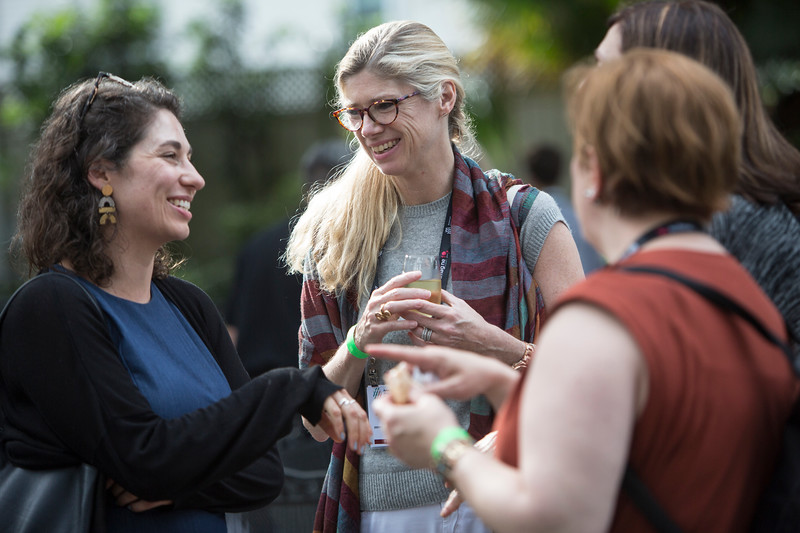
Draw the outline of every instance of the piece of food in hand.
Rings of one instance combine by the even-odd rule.
[[[385,381],[388,386],[390,395],[394,403],[401,404],[408,403],[410,391],[413,379],[410,365],[403,360],[387,372],[384,377]]]

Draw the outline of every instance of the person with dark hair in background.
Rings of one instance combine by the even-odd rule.
[[[562,163],[562,155],[557,146],[547,143],[543,143],[532,146],[526,157],[527,175],[524,180],[538,188],[550,194],[556,201],[571,231],[577,247],[585,275],[603,266],[605,262],[591,245],[584,240],[579,223],[572,207],[570,198],[558,184]]]
[[[288,432],[298,411],[336,439],[357,448],[369,442],[371,431],[365,413],[343,388],[329,381],[320,370],[278,369],[251,380],[241,363],[216,306],[201,289],[170,274],[177,264],[166,244],[188,238],[192,201],[206,183],[192,163],[192,150],[180,121],[180,101],[170,90],[151,78],[133,83],[101,71],[96,79],[77,82],[60,93],[33,149],[18,212],[12,249],[36,276],[18,291],[7,308],[0,332],[0,452],[15,467],[44,471],[83,463],[93,466],[108,483],[107,500],[95,510],[107,532],[226,533],[226,515],[265,505],[277,496],[284,478],[275,442]]]
[[[288,216],[252,236],[243,246],[237,258],[234,279],[224,313],[230,334],[245,367],[252,377],[275,368],[298,365],[298,332],[300,325],[300,300],[302,277],[297,274],[291,275],[281,260],[289,237],[291,222]],[[315,143],[305,151],[301,162],[303,183],[302,188],[307,191],[328,180],[337,167],[346,164],[351,153],[345,140],[332,139]]]
[[[298,366],[298,332],[301,320],[300,307],[302,277],[288,272],[281,260],[289,236],[291,221],[288,216],[248,239],[238,255],[234,280],[225,310],[228,329],[247,372],[254,377],[275,368]],[[314,513],[331,452],[331,441],[318,442],[301,426],[300,417],[296,416],[290,433],[277,443],[284,467],[284,488],[273,503],[265,508],[236,516],[241,531],[310,531],[313,526]],[[316,142],[306,150],[301,160],[303,189],[307,191],[327,181],[339,166],[346,163],[351,153],[345,140],[332,139]]]
[[[742,156],[730,209],[714,216],[709,228],[712,235],[742,263],[780,310],[793,336],[796,359],[800,356],[800,152],[783,137],[769,117],[761,100],[758,76],[748,45],[733,22],[718,5],[701,0],[655,0],[628,5],[609,18],[607,34],[594,53],[598,61],[606,61],[637,47],[661,48],[681,53],[704,64],[721,77],[731,88],[744,125],[740,140]]]

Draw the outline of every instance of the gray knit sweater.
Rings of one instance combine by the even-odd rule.
[[[761,206],[752,203],[739,196],[733,196],[730,209],[714,216],[709,231],[749,272],[780,311],[794,340],[795,358],[800,357],[800,221],[785,205]]]

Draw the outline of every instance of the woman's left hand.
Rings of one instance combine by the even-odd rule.
[[[427,302],[418,309],[423,315],[413,312],[401,314],[406,319],[413,319],[418,323],[418,327],[410,331],[411,341],[418,346],[424,346],[429,343],[461,349],[487,355],[497,348],[515,341],[512,337],[499,328],[489,323],[463,300],[442,289],[442,305]],[[431,331],[427,340],[425,328]],[[523,353],[517,346],[516,351]],[[502,361],[506,358],[498,356]]]
[[[431,468],[430,448],[433,441],[441,429],[452,426],[458,426],[458,421],[450,408],[436,395],[423,392],[415,386],[411,389],[410,402],[406,404],[395,404],[387,395],[377,399],[373,404],[375,412],[381,421],[384,433],[387,438],[390,452],[413,468]]]

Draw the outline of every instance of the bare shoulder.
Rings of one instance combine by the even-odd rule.
[[[590,380],[598,385],[617,387],[633,387],[641,391],[642,379],[646,377],[646,368],[642,354],[634,338],[621,322],[609,312],[590,303],[574,302],[565,305],[549,318],[537,346],[536,369],[556,380],[559,376],[572,380]]]

